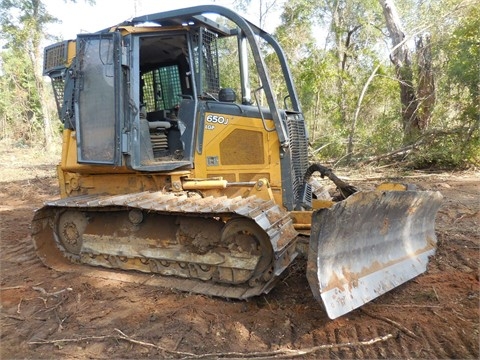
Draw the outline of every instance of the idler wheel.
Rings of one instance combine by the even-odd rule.
[[[258,282],[265,281],[263,275],[268,272],[272,266],[273,260],[273,249],[268,236],[263,229],[252,220],[245,218],[233,218],[226,223],[221,233],[221,244],[228,247],[232,251],[238,251],[248,253],[251,255],[261,256],[249,281],[251,286],[256,286]]]
[[[88,223],[88,221],[83,212],[67,210],[59,215],[57,222],[56,233],[58,235],[58,239],[61,245],[71,254],[79,255],[83,244],[82,236]]]

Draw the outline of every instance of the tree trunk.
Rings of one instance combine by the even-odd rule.
[[[379,0],[382,7],[387,27],[389,32],[393,47],[390,58],[396,69],[396,75],[400,88],[400,98],[402,106],[402,122],[404,134],[404,143],[412,143],[422,131],[422,122],[419,117],[418,110],[418,101],[413,84],[413,74],[412,65],[410,57],[410,52],[404,40],[405,36],[400,19],[397,13],[393,0]]]
[[[430,38],[427,34],[425,37],[420,35],[416,40],[416,46],[418,73],[418,77],[417,94],[419,102],[419,109],[420,127],[423,131],[428,127],[435,102],[436,101],[434,78],[432,68],[432,60]]]
[[[356,113],[352,120],[350,127],[350,131],[347,144],[347,155],[346,159],[349,163],[351,160],[354,149],[354,137],[356,129],[358,114]],[[354,33],[362,27],[362,25],[357,25],[347,32],[347,37],[345,43],[345,51],[342,63],[342,72],[345,71],[346,62],[348,57],[348,52],[351,45],[351,40]]]
[[[337,73],[337,77],[336,86],[338,102],[339,118],[341,126],[345,126],[348,122],[347,105],[347,100],[345,88],[345,82],[346,50],[342,35],[343,20],[339,3],[335,3],[332,12],[332,21],[331,28],[335,38],[336,51]],[[346,155],[348,156],[348,151]]]
[[[48,109],[46,98],[46,90],[43,82],[42,65],[41,63],[42,59],[42,53],[40,45],[42,36],[39,24],[41,2],[37,0],[32,0],[33,15],[32,13],[33,18],[37,23],[35,30],[36,30],[32,35],[32,51],[30,55],[34,72],[36,87],[40,99],[41,113],[43,125],[44,146],[47,152],[51,152],[53,144],[53,138],[54,138],[52,125]]]

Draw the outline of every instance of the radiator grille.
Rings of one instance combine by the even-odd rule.
[[[265,160],[263,138],[261,132],[241,129],[235,129],[223,140],[220,143],[220,157],[222,165],[243,165],[264,164]]]
[[[309,165],[308,160],[308,138],[305,126],[305,122],[302,114],[288,114],[286,120],[287,128],[290,141],[291,165],[291,172],[293,189],[294,201],[296,205],[301,204],[310,198],[311,200],[311,187],[304,187],[304,175]]]
[[[68,45],[69,41],[62,41],[64,42],[57,43],[53,45],[46,47],[44,51],[44,55],[43,74],[48,76],[53,71],[63,69],[66,67],[68,52]]]

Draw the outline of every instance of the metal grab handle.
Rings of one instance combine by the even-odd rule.
[[[261,116],[263,126],[266,132],[272,132],[276,130],[275,126],[271,129],[269,129],[266,125],[265,118],[264,118],[262,110],[261,110],[259,102],[257,96],[257,92],[259,92],[262,88],[263,90],[263,86],[261,86],[254,91],[254,95],[258,110],[259,110],[260,118]]]

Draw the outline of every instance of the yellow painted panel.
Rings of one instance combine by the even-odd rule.
[[[195,176],[200,178],[210,176],[229,174],[233,174],[236,179],[252,178],[251,174],[260,173],[269,180],[273,190],[281,188],[280,156],[279,152],[280,146],[276,132],[269,133],[265,130],[261,119],[211,113],[207,112],[205,115],[204,128],[198,130],[203,132],[203,149],[202,154],[195,153]],[[274,128],[273,121],[266,120],[267,128]]]
[[[76,132],[69,129],[65,129],[63,135],[62,155],[61,164],[61,169],[65,171],[83,173],[97,174],[100,173],[132,173],[135,172],[123,166],[100,165],[80,164],[77,161],[77,151]]]
[[[262,134],[260,131],[256,131],[241,129],[234,129],[227,137],[220,142],[220,158],[219,160],[221,165],[243,165],[264,164],[266,160],[264,152],[264,143]]]

